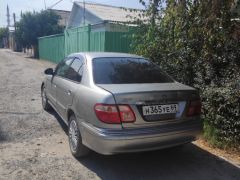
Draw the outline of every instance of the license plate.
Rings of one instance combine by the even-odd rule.
[[[173,114],[178,112],[178,104],[169,104],[165,105],[159,105],[143,106],[142,108],[144,117],[145,116],[150,115],[154,115],[169,114]]]

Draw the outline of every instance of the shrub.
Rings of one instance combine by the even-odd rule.
[[[209,139],[211,144],[221,147],[230,146],[239,148],[240,142],[240,89],[234,87],[228,86],[219,88],[219,87],[210,86],[205,89],[202,93],[203,105],[203,118],[205,119],[204,132],[204,136]]]
[[[215,145],[222,146],[233,146],[238,147],[240,144],[240,119],[239,115],[240,105],[240,97],[239,88],[235,88],[236,81],[240,82],[240,37],[235,36],[237,21],[233,20],[231,11],[232,7],[232,1],[190,0],[179,1],[171,0],[164,1],[162,0],[152,0],[147,8],[146,14],[147,18],[141,23],[139,23],[139,31],[134,36],[132,47],[135,47],[134,52],[149,58],[161,66],[167,72],[177,80],[181,82],[197,88],[202,96],[205,128],[204,136]]]

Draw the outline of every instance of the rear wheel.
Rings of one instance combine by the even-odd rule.
[[[68,133],[69,140],[69,144],[72,155],[78,158],[79,157],[83,157],[89,154],[90,150],[85,146],[82,143],[82,138],[79,129],[76,119],[74,115],[72,115],[69,120]]]
[[[42,90],[41,90],[42,104],[44,110],[50,110],[51,108],[51,106],[48,102],[48,100],[46,94],[46,88],[43,86]]]

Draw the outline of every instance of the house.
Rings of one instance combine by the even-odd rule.
[[[124,23],[129,22],[133,20],[133,18],[137,18],[141,10],[140,10],[118,7],[108,5],[92,3],[82,2],[74,2],[69,20],[67,27],[68,28],[72,28],[86,25],[91,24],[99,24],[103,22],[120,22]]]
[[[66,27],[70,16],[70,11],[63,10],[51,9],[52,11],[56,13],[56,14],[60,16],[61,19],[59,21],[59,25],[60,25],[64,27]]]

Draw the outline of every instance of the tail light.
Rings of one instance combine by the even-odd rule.
[[[200,115],[201,113],[201,107],[202,105],[200,100],[196,100],[198,101],[191,101],[189,107],[188,106],[187,116],[191,116]]]
[[[118,111],[116,106],[114,105],[98,104],[96,104],[94,108],[95,110],[95,112],[97,116],[101,121],[106,123],[117,124],[121,123]]]
[[[127,105],[119,105],[118,108],[119,108],[120,116],[122,122],[134,122],[135,120],[135,116],[131,108]]]
[[[100,120],[105,123],[114,124],[119,124],[122,122],[134,122],[135,120],[135,116],[131,108],[127,105],[116,105],[100,104],[96,104],[94,107],[95,112],[99,120]]]

